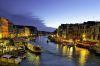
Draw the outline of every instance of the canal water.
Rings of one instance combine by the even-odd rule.
[[[29,52],[27,52],[26,56],[27,54],[27,58],[23,60],[21,64],[19,65],[22,66],[100,66],[100,57],[95,55],[96,54],[93,54],[86,49],[75,47],[67,48],[67,46],[63,46],[60,44],[56,44],[52,42],[49,42],[47,43],[48,38],[46,36],[42,36],[35,39],[37,40],[34,42],[30,42],[33,44],[40,45],[42,49],[42,53],[41,55],[37,55]]]

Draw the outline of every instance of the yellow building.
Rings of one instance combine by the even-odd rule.
[[[25,27],[25,34],[23,34],[27,37],[30,36],[30,29],[27,27]]]
[[[8,38],[9,36],[8,24],[8,20],[4,18],[0,18],[0,38]]]

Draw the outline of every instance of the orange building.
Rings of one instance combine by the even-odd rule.
[[[8,38],[9,36],[8,24],[8,20],[4,18],[0,17],[0,38]]]

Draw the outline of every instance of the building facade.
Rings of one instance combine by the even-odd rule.
[[[2,17],[0,17],[0,39],[5,38],[9,38],[20,37],[24,37],[33,36],[37,34],[37,28],[33,26],[27,26],[19,25],[15,25],[7,19],[6,19]]]
[[[9,30],[8,27],[9,29],[8,20],[4,18],[2,18],[0,17],[0,38],[8,38],[9,36]]]
[[[89,22],[85,22],[80,24],[61,24],[57,30],[56,33],[57,31],[56,36],[59,37],[66,38],[68,40],[73,39],[71,40],[78,41],[93,41],[98,42],[99,46],[100,44],[100,22],[94,21],[87,21]]]
[[[37,28],[32,26],[27,26],[19,25],[15,25],[15,29],[16,37],[26,37],[33,36],[37,34]]]

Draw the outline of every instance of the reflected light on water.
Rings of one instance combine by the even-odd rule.
[[[27,54],[29,62],[34,63],[35,66],[39,66],[40,64],[40,56],[38,55],[33,54],[29,52]]]
[[[36,56],[35,61],[34,62],[35,66],[40,66],[40,56]]]
[[[59,47],[59,44],[56,44],[56,49],[60,48]]]
[[[63,46],[62,50],[62,54],[64,57],[67,53],[67,47],[65,46]]]
[[[72,59],[73,51],[73,47],[69,48],[66,46],[65,45],[62,49],[62,54],[63,56],[67,56],[69,59],[70,62]]]
[[[60,50],[60,45],[58,44],[56,44],[56,51],[59,52]]]
[[[80,54],[79,61],[79,66],[84,66],[87,60],[89,53],[89,51],[85,49],[81,49],[83,50],[80,50]]]
[[[67,49],[67,54],[70,61],[72,60],[73,48],[73,47]]]
[[[69,55],[72,55],[73,51],[73,47],[72,46],[69,50]]]

